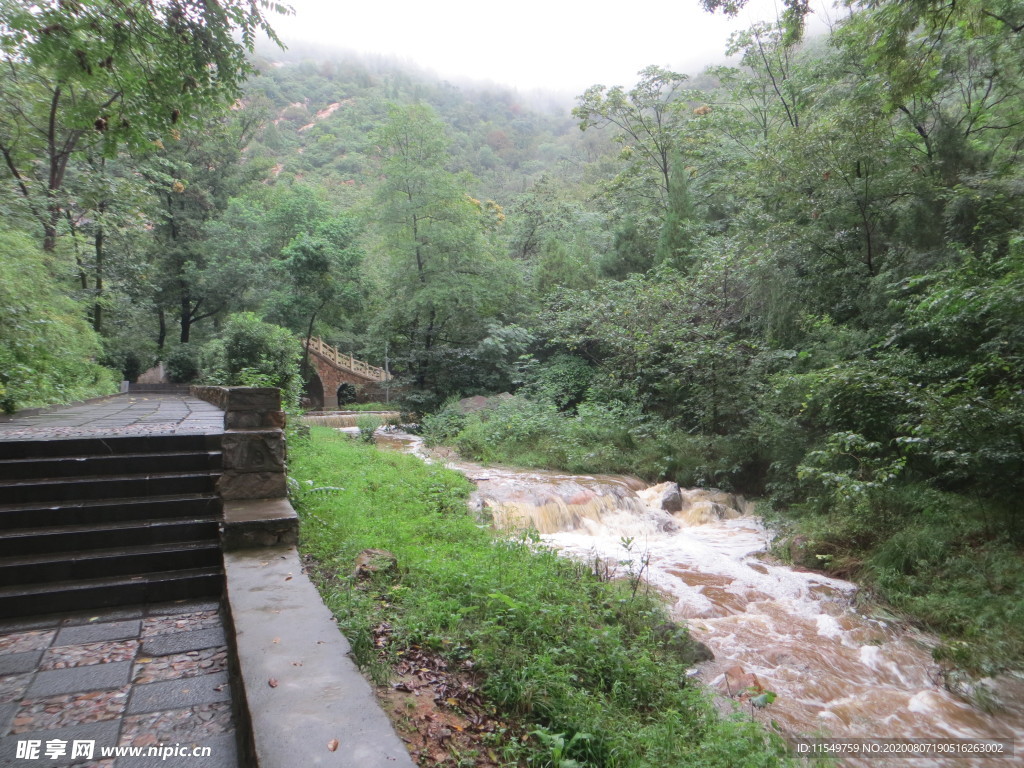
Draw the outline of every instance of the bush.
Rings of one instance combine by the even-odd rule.
[[[240,313],[228,317],[221,337],[205,344],[201,352],[203,379],[210,384],[273,387],[282,389],[282,400],[287,408],[297,408],[302,386],[300,371],[302,348],[300,342],[286,328],[263,322],[254,313]]]
[[[199,350],[194,347],[182,345],[175,348],[168,354],[165,360],[165,369],[172,382],[179,383],[190,383],[196,381],[200,374]]]

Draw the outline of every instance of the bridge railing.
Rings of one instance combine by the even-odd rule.
[[[308,340],[308,349],[333,363],[339,367],[365,377],[378,381],[388,381],[393,377],[383,369],[356,359],[350,354],[344,354],[337,348],[326,343],[319,337],[313,337]]]

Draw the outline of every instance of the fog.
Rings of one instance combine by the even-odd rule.
[[[525,91],[542,90],[579,93],[592,84],[632,85],[639,70],[653,63],[686,72],[697,72],[710,63],[722,61],[730,32],[750,26],[754,21],[774,19],[781,6],[770,0],[752,0],[735,20],[706,13],[696,0],[647,0],[601,5],[568,0],[520,0],[512,5],[463,0],[395,0],[375,6],[331,0],[289,0],[297,13],[290,17],[272,16],[272,25],[287,46],[308,43],[367,54],[384,55],[412,63],[452,80],[493,82]],[[836,12],[821,4],[808,28],[813,32],[823,31]]]

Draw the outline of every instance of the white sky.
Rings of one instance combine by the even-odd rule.
[[[696,0],[629,0],[615,3],[599,0],[513,0],[507,4],[482,0],[387,0],[378,4],[324,0],[282,0],[296,8],[295,17],[271,16],[271,23],[287,45],[307,41],[347,50],[388,55],[412,62],[444,77],[496,82],[523,90],[539,89],[580,93],[592,84],[631,86],[639,69],[654,64],[694,73],[709,63],[723,60],[729,32],[747,27],[755,20],[776,18],[776,0],[754,0],[735,20],[706,13]],[[823,30],[826,17],[836,15],[821,4],[810,29]]]

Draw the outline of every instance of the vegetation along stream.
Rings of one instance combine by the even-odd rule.
[[[700,680],[725,695],[747,701],[762,688],[778,695],[759,719],[776,724],[789,734],[887,739],[1024,739],[1024,680],[1009,675],[951,689],[930,653],[938,641],[859,599],[855,584],[779,563],[766,554],[773,536],[743,497],[714,491],[675,489],[668,483],[649,488],[634,478],[619,476],[577,476],[548,471],[488,467],[455,458],[447,463],[475,483],[470,505],[500,528],[529,528],[538,532],[540,541],[573,558],[590,561],[610,575],[639,580],[669,597],[673,618],[685,619],[693,636],[710,646],[716,659],[698,667]],[[420,438],[402,433],[378,436],[378,443],[427,457]],[[915,765],[968,765],[971,761],[915,758]],[[865,764],[880,766],[878,757]]]

